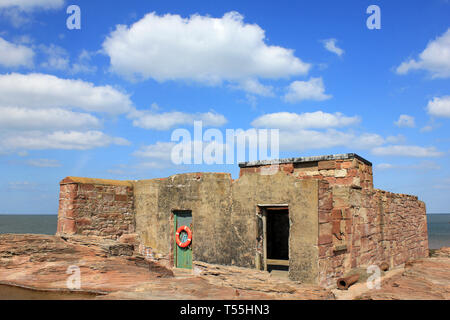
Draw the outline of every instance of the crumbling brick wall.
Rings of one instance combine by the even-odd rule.
[[[428,256],[428,243],[425,204],[413,196],[391,193],[380,190],[366,190],[353,187],[339,186],[333,187],[322,182],[319,192],[319,285],[330,286],[335,284],[337,278],[344,276],[351,270],[355,268],[365,268],[371,265],[379,265],[383,262],[387,262],[392,268],[403,264],[410,260]]]
[[[58,222],[57,233],[71,235],[75,234],[82,235],[100,236],[115,239],[121,236],[122,234],[133,233],[135,228],[133,184],[131,182],[97,179],[80,178],[68,177],[60,182],[60,195],[58,215]]]
[[[424,257],[428,256],[428,235],[427,230],[426,205],[415,196],[400,194],[396,194],[380,190],[376,190],[376,195],[381,205],[381,221],[383,240],[383,245],[385,253],[385,260],[392,265],[399,265],[404,263],[410,259]]]
[[[373,188],[373,175],[371,163],[355,154],[342,157],[308,157],[307,162],[302,159],[285,159],[282,164],[265,163],[245,165],[241,166],[240,176],[256,174],[263,175],[281,171],[302,180],[319,180],[318,195],[318,252],[318,272],[319,284],[325,286],[335,285],[337,279],[345,275],[354,268],[362,268],[387,262],[392,267],[398,266],[412,259],[428,256],[428,243],[425,204],[413,196],[391,193]]]

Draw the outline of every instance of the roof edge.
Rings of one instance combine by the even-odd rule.
[[[326,155],[320,156],[301,157],[293,158],[289,158],[269,160],[262,160],[246,162],[239,163],[239,167],[242,168],[260,166],[280,164],[293,163],[302,163],[322,161],[342,160],[353,159],[357,159],[366,164],[372,166],[371,162],[358,155],[354,153],[347,153],[345,154]]]
[[[133,187],[133,182],[129,181],[116,180],[102,179],[92,178],[74,177],[70,176],[65,178],[60,182],[60,185],[69,184],[88,184],[107,185],[122,186]]]

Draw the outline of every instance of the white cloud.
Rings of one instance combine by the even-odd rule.
[[[304,151],[310,149],[323,149],[337,147],[342,147],[358,149],[367,149],[374,145],[378,145],[383,140],[380,136],[373,134],[364,134],[360,135],[350,132],[344,132],[334,129],[330,129],[323,132],[315,130],[300,130],[295,132],[289,131],[280,131],[280,146],[281,150],[292,151]]]
[[[13,107],[4,107],[0,106],[0,126],[2,129],[17,130],[61,130],[78,129],[99,127],[101,123],[97,118],[90,114],[74,112],[67,110],[57,108],[51,109],[32,109]]]
[[[299,117],[306,120],[305,127],[317,127],[321,129],[329,128],[323,131],[304,129],[300,126],[294,126],[290,121],[288,112],[288,122],[283,118],[260,117],[251,123],[256,127],[260,125],[265,128],[267,124],[277,123],[282,129],[279,130],[279,151],[296,152],[304,152],[305,150],[324,149],[336,147],[341,147],[359,149],[368,149],[382,145],[385,141],[382,137],[376,134],[368,133],[343,132],[329,127],[350,125],[359,122],[359,117],[346,117],[339,113],[333,114],[322,114],[320,113],[304,114],[299,115],[293,114],[295,118]],[[158,142],[152,145],[143,147],[135,152],[134,156],[148,160],[150,161],[145,163],[151,168],[157,168],[163,163],[171,163],[171,159],[172,149],[179,143],[171,142]],[[246,130],[239,130],[235,131],[236,142],[236,148],[242,147],[243,138],[247,140],[259,141],[259,145],[272,145],[271,134],[267,135],[258,135],[258,129],[253,128]],[[191,151],[191,162],[196,151],[199,152],[215,145],[218,150],[222,149],[225,156],[226,150],[225,141],[218,140],[211,143],[205,142],[200,147],[201,141],[181,142],[182,146],[186,145],[187,149]],[[320,123],[320,119],[324,119],[325,123]],[[248,150],[249,145],[243,146]],[[223,133],[223,139],[225,139],[225,133]],[[268,139],[268,141],[260,140],[262,139]]]
[[[336,147],[342,147],[356,149],[369,149],[384,143],[384,139],[380,136],[376,134],[367,133],[359,134],[352,132],[345,132],[334,129],[329,129],[324,131],[300,129],[300,130],[279,130],[280,147],[280,151],[299,152],[303,152],[307,150],[324,149]]]
[[[126,139],[111,137],[99,131],[89,131],[85,132],[73,131],[57,131],[49,133],[38,131],[30,131],[4,135],[0,142],[0,150],[4,150],[8,151],[15,150],[38,150],[51,149],[74,150],[86,150],[94,148],[103,147],[113,144],[120,145],[127,145],[131,144]]]
[[[24,11],[30,11],[36,9],[57,9],[62,7],[64,3],[64,0],[0,0],[0,9],[9,8],[17,8]]]
[[[31,159],[26,161],[26,164],[33,167],[48,168],[52,168],[61,167],[61,163],[57,160],[47,159]]]
[[[401,127],[405,127],[414,128],[415,126],[415,118],[411,116],[403,114],[402,114],[396,122],[394,122],[396,126]]]
[[[411,59],[402,63],[395,71],[399,74],[406,74],[412,70],[425,70],[429,72],[433,78],[446,78],[450,77],[450,27],[443,35],[428,43],[428,44],[424,51],[420,54],[418,59]]]
[[[337,54],[335,55],[341,56],[344,54],[344,50],[336,46],[336,44],[337,40],[332,38],[333,39],[327,39],[322,41],[324,45],[325,49],[331,52]]]
[[[416,157],[439,157],[445,154],[439,151],[434,147],[425,147],[409,145],[391,145],[387,146],[377,147],[372,149],[372,154],[379,156],[395,156]]]
[[[137,151],[133,153],[134,156],[144,158],[151,158],[156,160],[165,161],[170,161],[171,159],[171,153],[172,149],[176,144],[173,142],[157,142],[156,144],[152,145],[145,146],[141,148]]]
[[[291,130],[313,128],[327,128],[347,126],[355,124],[360,122],[360,118],[356,116],[350,117],[345,116],[341,113],[326,113],[322,111],[317,111],[310,113],[303,113],[299,114],[295,113],[284,112],[268,114],[262,116],[256,119],[252,122],[252,126],[259,128],[273,128]]]
[[[321,101],[326,100],[331,98],[333,96],[325,94],[325,89],[322,78],[312,78],[308,81],[295,81],[290,84],[288,88],[288,92],[285,94],[284,99],[287,102],[293,103],[298,102],[305,100],[310,100]]]
[[[427,109],[428,113],[431,115],[438,117],[450,117],[450,96],[445,96],[441,97],[436,97],[432,100],[428,102]]]
[[[387,163],[380,163],[382,164],[378,164],[374,167],[377,169],[382,170],[386,170],[395,168],[395,166],[391,164]]]
[[[39,45],[39,50],[46,56],[47,60],[41,63],[41,67],[46,68],[58,70],[67,70],[70,66],[70,60],[69,55],[65,49],[61,47],[52,44],[48,46],[44,45]]]
[[[0,75],[0,152],[5,153],[17,151],[50,149],[81,150],[107,146],[112,144],[123,145],[130,144],[127,140],[110,136],[100,131],[92,130],[101,126],[101,120],[89,112],[116,114],[125,113],[134,108],[127,95],[109,86],[99,86],[79,80],[62,79],[54,76],[42,74],[12,74]],[[88,112],[79,112],[80,109]]]
[[[159,16],[154,13],[150,13],[129,27],[125,25],[118,25],[103,43],[103,50],[110,57],[111,65],[111,70],[129,78],[154,79],[160,82],[170,80],[191,80],[214,85],[227,81],[234,83],[240,83],[249,79],[276,79],[305,74],[309,71],[310,65],[295,57],[293,50],[265,43],[265,32],[258,25],[244,23],[243,16],[235,12],[228,12],[221,18],[215,18],[207,16],[193,15],[188,18],[170,14]]]
[[[82,50],[76,62],[72,64],[70,71],[71,74],[84,73],[94,73],[97,71],[97,67],[95,65],[91,64],[91,60],[93,53],[89,52],[86,50]]]
[[[77,108],[92,112],[103,112],[113,114],[118,114],[127,112],[131,110],[132,103],[129,96],[110,86],[96,86],[92,83],[86,82],[81,80],[63,79],[52,75],[42,74],[23,74],[14,73],[10,74],[0,75],[0,106],[8,106],[43,109],[44,108]]]
[[[201,121],[204,127],[212,126],[213,127],[219,127],[224,125],[227,121],[223,115],[213,112],[191,114],[189,113],[175,111],[173,112],[158,113],[153,111],[134,110],[127,116],[133,120],[133,125],[140,128],[158,130],[168,130],[174,127],[184,125],[193,125],[194,121]]]
[[[30,48],[23,45],[17,45],[7,41],[0,37],[0,65],[6,67],[32,67],[33,65],[34,51]]]
[[[280,145],[280,151],[302,152],[306,150],[315,149],[323,149],[335,147],[342,147],[360,149],[369,149],[373,147],[382,145],[386,141],[380,135],[369,133],[357,133],[350,130],[346,132],[334,129],[358,124],[361,120],[358,116],[349,117],[338,112],[333,114],[321,111],[299,114],[295,113],[283,112],[264,115],[256,119],[251,123],[254,128],[279,129]],[[246,130],[247,135],[252,131]]]
[[[424,133],[425,132],[430,132],[435,128],[431,125],[427,125],[423,127],[420,130],[420,132]]]
[[[64,71],[72,75],[79,73],[95,73],[98,68],[90,63],[91,57],[91,53],[83,49],[75,62],[71,62],[70,56],[68,52],[63,48],[53,44],[49,45],[39,45],[38,47],[39,51],[44,55],[44,61],[39,65],[43,68],[54,70]]]
[[[248,79],[240,81],[237,85],[231,85],[232,88],[235,88],[240,89],[252,94],[259,95],[267,97],[271,97],[274,96],[273,88],[272,86],[264,85],[257,80],[253,79]]]

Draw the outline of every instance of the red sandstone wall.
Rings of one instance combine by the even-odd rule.
[[[282,171],[301,179],[319,179],[319,233],[318,238],[319,260],[319,284],[325,286],[335,285],[336,279],[343,276],[354,268],[365,268],[370,265],[388,262],[391,267],[401,265],[409,260],[428,256],[428,241],[425,204],[413,196],[391,193],[379,190],[373,189],[373,179],[372,166],[356,158],[345,160],[336,160],[301,163],[296,164],[290,163],[277,165],[241,168],[240,176],[248,174],[267,174],[271,172]]]
[[[319,285],[329,286],[334,284],[336,280],[354,268],[365,268],[371,265],[378,265],[385,261],[392,267],[401,265],[409,260],[428,256],[428,242],[425,204],[413,196],[391,193],[379,190],[364,190],[347,187],[334,186],[321,182],[319,194]]]
[[[133,185],[128,182],[96,179],[78,178],[69,177],[60,182],[60,193],[57,234],[71,234],[100,236],[114,239],[120,237],[122,234],[133,233],[135,228]]]
[[[321,161],[293,164],[295,163],[290,163],[268,166],[270,165],[255,167],[240,168],[240,176],[257,173],[258,174],[268,174],[269,172],[282,171],[295,176],[301,179],[324,179],[332,185],[343,185],[360,187],[366,189],[373,189],[373,179],[372,166],[369,165],[358,159],[354,158],[355,159]]]

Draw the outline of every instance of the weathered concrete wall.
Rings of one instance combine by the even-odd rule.
[[[134,190],[136,231],[143,246],[151,248],[155,248],[155,250],[163,250],[161,242],[161,238],[159,224],[160,219],[158,209],[159,189],[162,179],[155,179],[151,180],[147,180],[137,181],[134,186]]]
[[[367,190],[343,186],[330,186],[322,185],[319,194],[319,198],[325,199],[319,206],[319,284],[326,286],[334,285],[338,278],[348,273],[351,269],[379,265],[383,262],[389,263],[390,267],[399,266],[409,260],[428,256],[428,242],[425,205],[414,196],[395,194],[379,190]],[[330,210],[330,201],[332,205]]]
[[[60,186],[60,195],[58,215],[58,221],[57,234],[75,234],[100,236],[108,238],[118,238],[123,234],[134,233],[135,224],[133,203],[134,201],[133,190],[133,186],[132,182],[108,180],[68,177],[61,181]]]
[[[230,174],[218,173],[192,173],[172,176],[166,179],[161,179],[136,182],[136,227],[144,246],[150,247],[155,255],[160,255],[172,258],[174,242],[173,237],[173,212],[179,210],[188,210],[192,212],[194,238],[193,239],[193,260],[219,264],[231,264],[231,249],[229,245],[230,233],[230,220],[231,178]]]
[[[299,280],[304,282],[313,283],[317,281],[318,273],[318,248],[317,244],[318,228],[318,182],[314,180],[302,181],[283,172],[279,172],[274,175],[248,174],[243,176],[232,184],[232,204],[231,223],[233,234],[231,241],[233,263],[239,266],[248,267],[255,267],[257,252],[257,223],[258,205],[287,204],[289,209],[290,228],[289,251],[290,264],[289,269],[289,275],[291,279]]]
[[[177,210],[188,210],[192,212],[193,226],[193,260],[219,264],[247,267],[255,267],[257,244],[257,222],[258,204],[289,204],[290,228],[290,278],[310,282],[317,282],[318,254],[317,239],[318,229],[317,214],[318,198],[317,181],[302,181],[281,172],[273,176],[257,175],[247,176],[233,182],[229,174],[213,173],[204,173],[182,174],[163,179],[139,181],[135,184],[136,229],[144,246],[151,248],[153,256],[172,258],[174,246],[173,233],[173,212]]]

